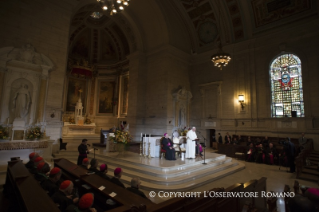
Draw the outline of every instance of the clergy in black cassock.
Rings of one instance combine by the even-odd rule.
[[[165,156],[167,157],[164,157],[168,160],[176,160],[175,155],[175,150],[173,146],[173,143],[169,138],[167,133],[165,133],[164,136],[165,136],[162,141],[163,149],[166,150]]]
[[[87,148],[87,139],[83,139],[81,144],[78,147],[79,156],[78,157],[77,165],[82,165],[82,162],[84,158],[87,158],[87,155],[89,152]]]

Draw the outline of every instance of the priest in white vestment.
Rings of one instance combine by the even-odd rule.
[[[196,151],[195,149],[196,143],[195,139],[197,139],[197,136],[195,130],[196,132],[196,128],[194,127],[193,126],[191,130],[187,132],[186,138],[187,138],[186,154],[185,158],[190,158],[195,159],[195,155]]]

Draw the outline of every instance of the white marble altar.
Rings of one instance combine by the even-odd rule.
[[[149,146],[150,148],[150,156],[154,158],[159,158],[160,154],[160,145],[159,141],[157,144],[156,140],[158,140],[162,138],[163,137],[143,137],[143,155],[149,156]]]
[[[95,134],[95,131],[96,127],[95,123],[79,125],[77,124],[71,124],[68,122],[64,122],[63,131],[63,135],[76,135],[91,134]]]

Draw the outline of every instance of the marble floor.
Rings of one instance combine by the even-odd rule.
[[[194,192],[201,192],[209,190],[216,187],[222,187],[226,188],[236,183],[244,183],[251,180],[255,179],[259,179],[262,177],[267,177],[267,191],[282,192],[285,184],[289,185],[292,187],[295,180],[295,174],[289,173],[286,172],[287,168],[282,166],[280,171],[279,166],[273,165],[274,166],[266,165],[262,164],[250,163],[243,161],[237,161],[236,159],[232,159],[233,164],[237,162],[245,165],[245,168],[240,170],[236,172],[215,180],[204,185],[197,186],[187,191]],[[128,162],[139,163],[146,165],[151,166],[165,170],[169,170],[178,167],[186,167],[192,163],[196,163],[200,166],[206,166],[201,164],[203,162],[201,158],[191,160],[182,158],[175,161],[167,161],[164,159],[149,159],[142,157],[135,153],[129,153],[124,156],[118,156],[118,153],[107,153],[103,150],[99,150],[96,154],[107,154],[107,155],[115,158],[119,157],[123,160],[127,160]],[[6,173],[6,167],[1,165],[0,170],[0,185],[4,185]],[[215,157],[220,155],[214,153],[213,149],[206,149],[206,155],[208,161]],[[302,180],[298,180],[301,185],[312,187],[318,187],[317,183]],[[283,199],[279,199],[277,203],[278,211],[284,211],[284,204]],[[167,200],[167,198],[161,198],[157,196],[157,197],[151,199],[154,203],[159,203]],[[140,189],[147,195],[150,193],[150,190]],[[71,161],[75,162],[75,158],[69,157]],[[147,182],[142,181],[142,185]],[[126,182],[125,185],[129,186]],[[196,185],[196,180],[194,182]],[[53,165],[51,161],[50,163]]]

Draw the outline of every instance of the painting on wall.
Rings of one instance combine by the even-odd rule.
[[[97,112],[99,114],[113,113],[113,101],[114,95],[115,81],[99,81],[98,86],[98,102],[97,107],[98,105]]]
[[[129,92],[128,94],[129,78],[130,77],[126,76],[123,79],[123,92],[122,97],[123,99],[121,109],[122,107],[122,109],[121,113],[123,114],[127,114],[128,108],[128,98]]]
[[[86,108],[85,108],[87,84],[86,79],[73,78],[69,78],[68,85],[67,96],[66,111],[75,111],[75,107],[78,100],[81,96],[81,101],[84,108],[83,107],[83,112],[85,115]]]

